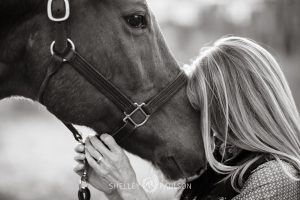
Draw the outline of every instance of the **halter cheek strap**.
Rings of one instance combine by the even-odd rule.
[[[55,51],[61,54],[62,54],[67,50],[68,44],[67,37],[66,24],[65,22],[69,19],[70,13],[70,7],[69,0],[48,0],[47,9],[48,17],[51,21],[56,23],[54,23],[55,33],[55,43],[56,43],[55,47]]]

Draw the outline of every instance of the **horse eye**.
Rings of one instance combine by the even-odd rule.
[[[129,25],[133,28],[143,29],[147,27],[147,21],[145,16],[141,15],[134,14],[136,15],[132,15],[125,17],[125,19],[128,24]]]

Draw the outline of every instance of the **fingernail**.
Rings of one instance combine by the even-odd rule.
[[[83,145],[79,147],[80,151],[84,151],[85,147]]]
[[[107,139],[105,138],[109,137],[109,135],[105,133],[101,135],[101,139]]]

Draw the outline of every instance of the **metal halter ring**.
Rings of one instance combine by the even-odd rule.
[[[50,51],[52,56],[56,55],[55,54],[54,48],[55,44],[55,41],[53,41],[50,46]],[[72,51],[75,51],[75,46],[72,40],[68,38],[67,41],[68,43],[71,47]],[[68,60],[64,58],[63,60],[64,62]]]

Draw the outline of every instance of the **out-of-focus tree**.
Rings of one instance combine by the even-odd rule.
[[[261,12],[254,16],[252,26],[256,32],[255,35],[262,40],[262,41],[280,49],[287,54],[292,54],[296,53],[299,49],[300,43],[300,0],[269,0],[265,2],[265,9]]]
[[[209,33],[216,36],[227,34],[231,34],[248,36],[284,52],[289,55],[294,54],[300,49],[300,0],[242,0],[191,0],[187,1],[183,0],[167,0],[163,1],[155,0],[150,0],[152,6],[157,6],[161,10],[169,9],[169,12],[159,12],[159,19],[163,26],[168,26],[177,27],[178,31],[187,33],[198,29],[199,31]]]

